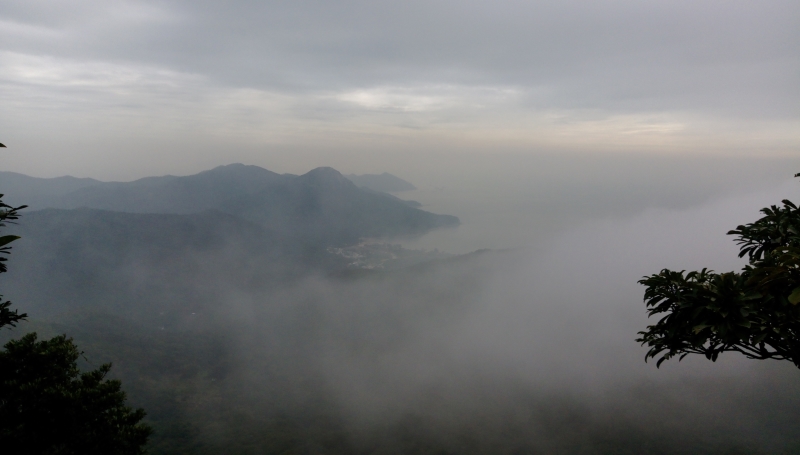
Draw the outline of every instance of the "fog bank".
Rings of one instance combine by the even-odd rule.
[[[790,365],[779,362],[748,361],[734,354],[723,355],[716,364],[699,357],[667,362],[659,369],[644,360],[645,351],[634,340],[647,323],[639,278],[662,268],[736,270],[744,264],[726,230],[758,218],[758,209],[797,193],[797,182],[786,181],[761,191],[723,198],[686,210],[649,209],[633,216],[588,222],[563,232],[540,248],[484,252],[399,272],[372,274],[353,279],[312,278],[271,296],[235,295],[226,310],[237,328],[234,337],[240,364],[230,382],[238,394],[266,415],[284,405],[304,409],[321,399],[358,450],[392,453],[418,446],[465,453],[514,453],[518,450],[603,453],[603,447],[625,448],[643,453],[669,453],[678,449],[710,454],[734,448],[773,451],[800,439],[800,428],[795,423],[800,409],[800,374]]]

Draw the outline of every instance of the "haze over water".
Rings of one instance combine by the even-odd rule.
[[[424,210],[456,214],[463,224],[457,228],[433,231],[420,238],[399,240],[408,248],[437,248],[447,252],[464,253],[483,248],[513,248],[539,246],[562,233],[603,220],[617,219],[622,220],[656,209],[678,212],[702,207],[725,198],[741,197],[752,192],[778,186],[792,177],[791,168],[797,161],[791,158],[648,156],[631,154],[539,153],[531,156],[517,154],[491,157],[470,156],[463,160],[453,156],[447,167],[426,170],[408,169],[403,175],[417,185],[418,190],[396,193],[400,198],[422,201]],[[758,215],[759,207],[742,207],[742,217],[734,226]],[[788,194],[770,203],[777,203]],[[724,238],[725,229],[719,233]]]

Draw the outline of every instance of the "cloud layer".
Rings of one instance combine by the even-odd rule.
[[[800,10],[795,2],[598,2],[368,2],[269,2],[83,1],[76,2],[8,1],[0,9],[0,108],[1,134],[23,154],[8,161],[10,167],[41,174],[54,171],[36,160],[66,164],[63,154],[71,156],[71,172],[91,168],[97,177],[108,168],[94,163],[110,154],[132,163],[139,153],[168,155],[169,169],[185,173],[197,170],[184,164],[197,150],[220,163],[219,147],[238,149],[242,158],[258,161],[258,150],[336,150],[335,146],[374,153],[399,141],[413,148],[477,148],[619,150],[702,152],[727,150],[748,153],[795,154],[798,146]]]

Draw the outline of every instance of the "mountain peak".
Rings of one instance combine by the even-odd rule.
[[[348,187],[357,188],[352,182],[345,177],[338,171],[330,167],[318,167],[297,178],[306,183],[317,185],[334,185],[340,187]]]
[[[414,185],[402,179],[387,172],[380,174],[368,174],[360,175],[350,174],[345,177],[360,187],[365,187],[375,191],[386,192],[388,193],[415,190],[416,188]]]
[[[231,164],[218,166],[209,170],[207,170],[195,175],[199,175],[203,174],[207,175],[212,174],[237,174],[248,173],[254,175],[276,175],[275,173],[266,169],[253,165],[247,165],[240,163],[233,163]]]

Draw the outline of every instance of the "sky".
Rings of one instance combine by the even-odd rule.
[[[429,161],[441,164],[466,159],[487,163],[500,156],[628,153],[638,155],[797,157],[800,151],[800,5],[795,1],[555,1],[264,1],[7,0],[0,4],[0,135],[7,146],[0,168],[45,177],[68,174],[110,180],[126,180],[161,174],[187,175],[222,164],[245,162],[281,172],[301,173],[323,164],[355,173],[403,170]]]

